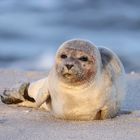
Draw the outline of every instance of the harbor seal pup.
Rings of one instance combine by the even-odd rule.
[[[13,103],[17,103],[21,106],[34,107],[44,107],[47,111],[51,111],[55,117],[63,119],[76,120],[85,120],[106,119],[115,117],[119,111],[121,106],[122,100],[125,94],[125,73],[124,68],[119,58],[110,50],[106,48],[98,48],[89,41],[85,40],[78,39],[74,39],[65,42],[61,45],[56,54],[55,63],[52,68],[48,76],[48,77],[32,83],[25,83],[21,84],[18,88],[11,90],[5,90],[1,98],[2,102],[9,104]]]

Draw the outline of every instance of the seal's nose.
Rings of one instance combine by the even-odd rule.
[[[70,64],[69,64],[64,65],[66,66],[69,71],[74,65]]]

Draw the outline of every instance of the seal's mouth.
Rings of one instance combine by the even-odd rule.
[[[72,75],[71,73],[67,73],[63,74],[64,77],[69,79],[70,77],[71,79]]]

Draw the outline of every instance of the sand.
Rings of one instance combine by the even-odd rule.
[[[70,121],[60,120],[56,119],[46,112],[41,110],[37,110],[33,109],[6,105],[0,102],[0,140],[45,140],[43,139],[52,140],[72,140],[70,139],[81,140],[83,139],[88,140],[140,140],[140,74],[127,74],[128,88],[127,94],[122,109],[132,111],[132,114],[122,114],[113,119],[106,120],[102,121]],[[1,69],[0,72],[0,95],[4,89],[4,88],[9,87],[21,81],[31,81],[39,79],[47,75],[47,73],[43,72],[29,72],[10,70],[5,70]]]

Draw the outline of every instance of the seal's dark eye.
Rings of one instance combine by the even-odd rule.
[[[67,58],[67,55],[63,54],[61,56],[62,60],[63,59]]]
[[[85,61],[88,61],[88,57],[87,56],[83,56],[79,58],[79,60],[87,62]]]

